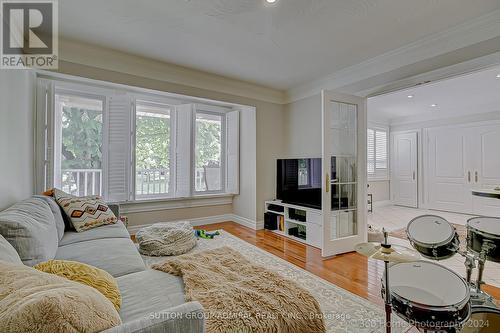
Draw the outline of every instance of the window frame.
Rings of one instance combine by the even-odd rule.
[[[373,160],[374,166],[374,172],[369,174],[367,166],[367,172],[368,181],[385,181],[389,180],[390,170],[390,152],[389,148],[390,134],[390,130],[388,126],[377,124],[368,124],[367,130],[373,130],[374,154]],[[387,168],[377,168],[377,142],[376,140],[377,132],[386,132],[386,148]],[[366,141],[367,147],[367,165],[369,164],[368,155],[368,132]]]
[[[150,96],[133,95],[132,98],[132,110],[133,114],[131,118],[132,137],[131,170],[132,177],[131,182],[131,200],[133,201],[142,202],[150,200],[169,199],[175,198],[176,182],[176,153],[175,149],[176,137],[176,109],[174,105],[167,103],[169,99],[162,100],[158,98],[153,98]],[[169,189],[168,193],[164,193],[143,195],[137,195],[136,172],[137,161],[136,157],[137,139],[137,122],[137,104],[138,102],[155,106],[165,106],[169,107],[170,121],[170,131],[169,162]]]
[[[196,197],[208,195],[226,194],[226,152],[227,148],[226,135],[226,113],[229,111],[224,108],[210,105],[195,104],[192,112],[191,133],[192,137],[191,154],[191,196]],[[221,172],[221,190],[201,191],[197,191],[195,182],[196,178],[196,116],[199,112],[201,114],[216,115],[221,116],[221,166],[220,164]]]
[[[37,192],[42,192],[49,188],[53,187],[54,178],[55,112],[55,94],[62,94],[102,100],[103,104],[102,176],[102,195],[105,199],[124,204],[143,206],[152,203],[171,202],[175,207],[184,205],[184,201],[192,203],[197,200],[208,206],[211,199],[221,203],[221,198],[232,197],[238,193],[229,193],[227,183],[228,179],[227,144],[228,127],[227,115],[232,112],[242,110],[240,105],[159,91],[121,85],[103,81],[88,80],[70,76],[54,76],[50,74],[37,74],[36,82],[35,141],[34,157],[36,168],[34,181]],[[153,104],[163,104],[170,107],[171,122],[170,167],[170,180],[171,184],[168,195],[164,194],[137,197],[135,176],[136,168],[136,104],[137,100],[149,102]],[[213,191],[195,191],[195,121],[197,112],[220,115],[222,117],[221,130],[221,190]],[[126,144],[129,151],[128,157],[123,161],[127,163],[128,183],[124,184],[129,188],[125,199],[111,199],[109,191],[109,155],[110,149],[109,130],[110,108],[111,100],[116,96],[125,96],[131,106],[126,109],[129,116],[127,134],[128,138]],[[191,114],[190,135],[192,142],[188,153],[191,160],[188,172],[191,176],[187,196],[177,196],[177,134],[178,112],[177,105],[191,105]],[[238,150],[238,161],[240,155]]]

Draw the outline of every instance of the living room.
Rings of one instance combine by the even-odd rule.
[[[500,298],[498,210],[500,177],[493,177],[500,166],[495,146],[499,131],[493,127],[471,151],[485,151],[482,167],[460,166],[461,188],[469,196],[460,205],[475,201],[476,211],[450,207],[455,181],[427,171],[427,146],[397,150],[414,131],[419,145],[426,134],[435,139],[445,126],[458,124],[450,118],[460,116],[463,123],[482,122],[492,126],[499,120],[497,88],[500,83],[500,6],[497,1],[353,1],[224,0],[196,1],[70,1],[41,1],[49,6],[28,7],[31,2],[2,1],[2,66],[0,76],[1,189],[0,204],[1,265],[0,328],[2,332],[56,331],[163,332],[369,332],[426,330],[438,311],[432,307],[436,300],[418,296],[427,293],[438,297],[453,324],[438,326],[441,331],[467,332],[470,321],[480,318],[492,323],[473,332],[494,332],[500,316],[495,300]],[[455,132],[443,133],[438,156],[458,162]],[[425,304],[432,309],[420,319],[402,310],[401,298],[411,305]],[[75,316],[65,317],[59,308],[75,309]],[[469,88],[452,90],[465,79]],[[446,235],[435,241],[438,225]],[[31,283],[41,295],[22,287]],[[408,103],[420,103],[427,108],[407,107]],[[416,259],[422,267],[411,274]],[[61,303],[50,304],[52,297],[61,297]],[[464,104],[470,112],[456,111]],[[88,311],[76,313],[86,303]],[[438,216],[411,222],[422,216]],[[418,295],[406,291],[415,287]]]

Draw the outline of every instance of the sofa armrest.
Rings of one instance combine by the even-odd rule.
[[[204,315],[203,308],[199,302],[189,302],[163,311],[151,313],[149,316],[131,321],[104,331],[103,333],[182,333],[186,332],[193,333],[204,333]]]

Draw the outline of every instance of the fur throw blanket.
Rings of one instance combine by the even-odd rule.
[[[305,290],[292,281],[286,279],[278,274],[260,266],[253,264],[238,252],[228,247],[223,247],[215,249],[192,254],[187,254],[168,259],[162,263],[153,265],[152,268],[182,277],[185,284],[186,301],[199,301],[205,309],[206,327],[207,333],[224,332],[266,332],[293,333],[302,332],[313,333],[325,332],[323,315],[317,301]]]
[[[169,223],[157,223],[139,230],[136,235],[136,240],[139,245],[139,250],[141,254],[149,256],[166,256],[183,254],[189,251],[196,246],[197,239],[194,233],[194,229],[189,222],[171,222]]]

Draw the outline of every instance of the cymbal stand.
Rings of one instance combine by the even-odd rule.
[[[384,272],[385,280],[385,310],[386,318],[385,323],[386,329],[386,333],[391,333],[391,319],[392,305],[390,289],[389,282],[389,261],[384,261],[384,268],[385,268]],[[388,233],[384,227],[383,231],[384,237],[384,243],[380,245],[386,249],[390,249],[391,245],[388,242]]]

